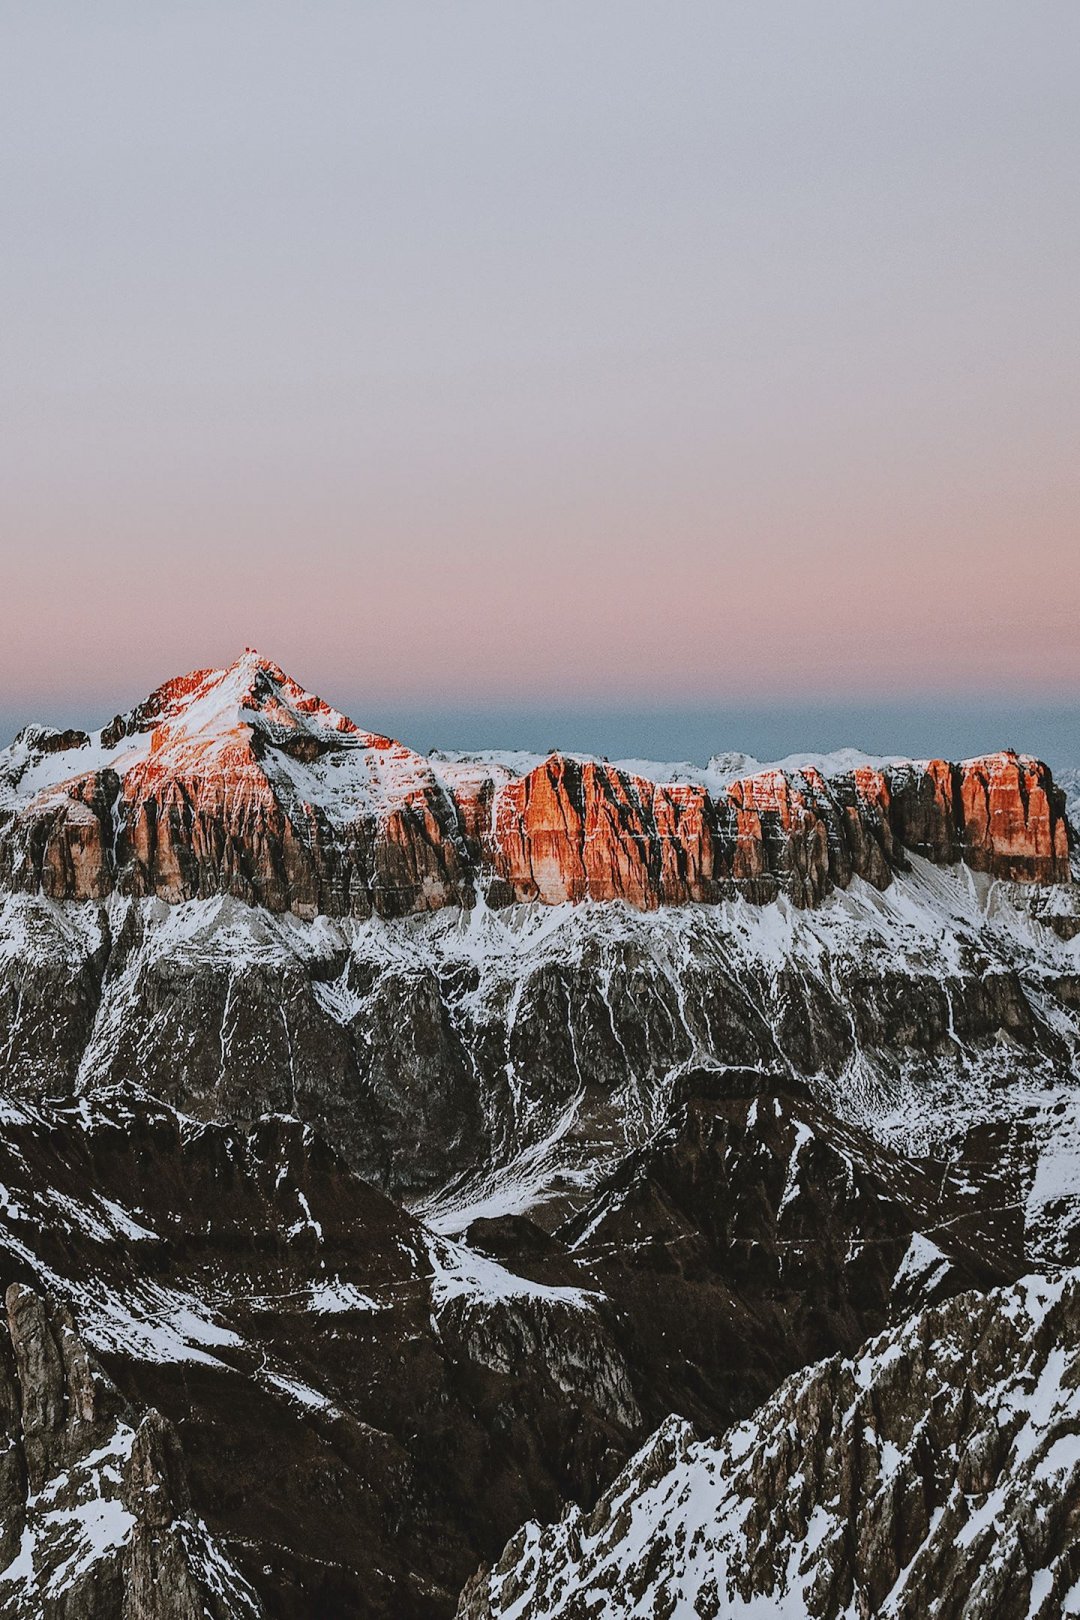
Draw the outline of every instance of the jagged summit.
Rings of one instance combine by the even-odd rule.
[[[259,731],[275,742],[294,734],[320,738],[350,736],[370,745],[388,745],[390,740],[361,732],[352,720],[294,681],[280,666],[249,647],[232,664],[220,669],[200,669],[167,681],[134,710],[116,717],[101,733],[103,747],[114,746],[124,738],[147,733],[161,733],[155,740],[155,751],[172,742],[220,744],[246,732]]]
[[[230,665],[176,677],[95,734],[28,728],[0,757],[0,886],[73,899],[100,899],[114,891],[175,901],[229,894],[282,912],[393,915],[472,903],[481,888],[492,904],[623,900],[640,909],[741,898],[764,904],[784,894],[798,907],[816,906],[857,878],[884,890],[915,855],[1015,882],[1068,883],[1071,869],[1064,798],[1040,761],[1008,751],[964,763],[875,760],[851,754],[739,771],[617,764],[555,753],[540,761],[521,756],[429,757],[357,725],[250,647]]]
[[[462,1595],[457,1620],[626,1620],[645,1615],[841,1620],[853,1615],[902,1620],[933,1614],[976,1620],[1055,1620],[1080,1615],[1080,1555],[1075,1507],[1079,1482],[1080,1289],[1074,1276],[1050,1281],[1031,1276],[1009,1290],[958,1296],[871,1340],[855,1358],[826,1360],[791,1377],[753,1417],[716,1439],[698,1440],[688,1424],[671,1417],[636,1456],[589,1514],[570,1506],[556,1525],[525,1524],[492,1571],[483,1570]]]
[[[382,749],[395,746],[390,738],[363,731],[348,717],[296,682],[278,664],[249,647],[234,662],[221,668],[200,668],[166,681],[135,707],[118,714],[96,733],[74,729],[62,732],[38,725],[26,726],[7,751],[9,777],[16,762],[24,766],[20,786],[29,791],[54,788],[92,768],[113,767],[121,772],[153,754],[159,770],[171,760],[179,766],[197,757],[202,768],[221,768],[241,762],[245,748],[258,740],[278,747],[294,744],[297,755],[313,757],[323,747],[345,744]]]

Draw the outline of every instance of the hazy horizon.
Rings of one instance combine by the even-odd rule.
[[[704,763],[714,754],[739,751],[767,762],[796,753],[820,753],[853,746],[872,754],[961,759],[1011,746],[1044,759],[1053,769],[1080,768],[1080,701],[1021,705],[1006,700],[942,700],[927,696],[888,703],[685,704],[678,706],[498,705],[443,702],[417,706],[365,700],[363,694],[327,688],[318,693],[365,728],[388,734],[422,751],[518,750],[545,753],[551,748],[612,758]],[[24,725],[33,722],[93,730],[149,693],[144,691],[90,703],[45,701],[28,712],[17,712],[0,703],[0,748],[6,745]]]

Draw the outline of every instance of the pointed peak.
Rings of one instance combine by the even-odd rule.
[[[259,652],[256,648],[248,646],[244,648],[241,654],[220,673],[253,673],[262,672],[279,681],[284,682],[290,679],[279,665]]]
[[[324,742],[347,737],[362,740],[365,736],[352,720],[294,681],[273,661],[249,646],[230,664],[220,668],[200,668],[165,682],[135,709],[111,722],[101,737],[107,747],[136,734],[153,733],[153,749],[184,738],[208,743],[258,731],[274,742],[299,733]]]

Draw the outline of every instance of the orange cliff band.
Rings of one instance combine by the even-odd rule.
[[[398,915],[472,903],[481,886],[491,904],[624,901],[640,909],[741,897],[763,904],[783,893],[797,906],[813,906],[857,876],[883,889],[914,853],[942,866],[957,862],[1011,883],[1069,883],[1069,834],[1062,797],[1045,764],[1007,751],[957,765],[942,761],[859,766],[828,778],[818,769],[760,771],[710,793],[699,782],[662,783],[602,762],[554,754],[523,774],[499,762],[430,760],[387,738],[364,732],[256,654],[226,668],[173,680],[97,736],[29,731],[0,758],[0,885],[62,899],[100,900],[112,892],[177,901],[228,894],[277,912]]]

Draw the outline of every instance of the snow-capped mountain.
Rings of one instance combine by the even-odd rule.
[[[797,756],[773,766],[727,755],[702,768],[514,754],[424,755],[361,728],[255,653],[176,680],[95,734],[28,727],[0,757],[0,1262],[0,1282],[31,1291],[116,1389],[117,1433],[76,1444],[49,1525],[22,1462],[4,1487],[39,1553],[11,1543],[0,1586],[28,1617],[74,1546],[104,1620],[125,1620],[132,1540],[129,1443],[151,1410],[182,1449],[194,1592],[220,1562],[251,1601],[285,1620],[317,1614],[446,1620],[468,1575],[510,1543],[502,1585],[475,1586],[473,1605],[530,1590],[516,1527],[557,1518],[568,1500],[588,1511],[644,1437],[673,1413],[715,1436],[747,1423],[768,1453],[777,1388],[823,1358],[852,1357],[873,1334],[902,1335],[958,1295],[1007,1316],[1010,1285],[1033,1265],[1054,1281],[1080,1259],[1080,896],[1065,795],[1045,765],[1010,751],[967,762]],[[559,1542],[551,1579],[591,1593],[592,1568]],[[98,1558],[83,1547],[80,1514],[124,1524]],[[1035,1572],[1058,1595],[1071,1547],[1065,1532]],[[26,1456],[26,1391],[10,1400],[11,1456]],[[845,1530],[878,1523],[868,1499],[853,1498]],[[784,1557],[805,1556],[808,1531],[794,1516]],[[796,1580],[782,1613],[817,1614]],[[663,1551],[671,1595],[684,1548]],[[139,1620],[172,1620],[150,1595]],[[73,1583],[56,1591],[81,1620]]]
[[[481,888],[490,904],[623,899],[642,909],[743,895],[760,902],[786,893],[796,905],[813,905],[857,876],[884,890],[911,852],[1015,882],[1068,882],[1069,844],[1063,797],[1040,762],[1007,752],[967,762],[850,763],[827,778],[819,763],[762,770],[727,780],[720,771],[659,773],[660,780],[615,765],[554,754],[524,770],[493,755],[430,759],[360,728],[251,651],[229,667],[176,678],[96,734],[27,728],[0,759],[0,877],[8,887],[68,899],[155,895],[170,902],[227,894],[295,915],[398,915],[472,903]]]

